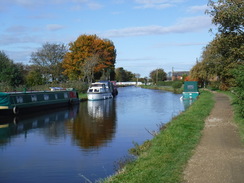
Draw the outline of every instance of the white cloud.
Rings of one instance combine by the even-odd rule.
[[[46,1],[41,1],[25,0],[9,0],[8,3],[10,4],[14,4],[22,6],[29,8],[35,8],[43,5],[47,3],[45,2],[49,2],[48,1],[44,2]]]
[[[29,59],[32,52],[33,52],[33,48],[25,48],[25,50],[15,51],[11,51],[5,50],[5,53],[10,56],[8,57],[13,60],[16,63],[22,63],[27,64],[29,63]]]
[[[134,8],[139,9],[145,9],[149,8],[154,9],[162,9],[170,7],[175,6],[175,4],[182,2],[184,0],[134,0],[136,4],[137,4],[139,5]]]
[[[102,8],[103,6],[99,3],[94,0],[38,0],[12,0],[4,1],[0,0],[0,10],[6,8],[11,7],[11,5],[16,5],[21,6],[25,8],[37,8],[45,6],[54,5],[64,4],[67,3],[71,4],[71,3],[76,5],[74,6],[80,6],[81,4],[86,6],[89,8],[94,10]]]
[[[189,42],[181,43],[171,42],[169,43],[164,43],[156,44],[153,46],[151,47],[154,48],[160,48],[172,46],[173,47],[178,46],[176,47],[180,46],[178,47],[194,46],[204,46],[208,43],[206,42]]]
[[[20,35],[4,34],[3,33],[0,37],[0,48],[1,46],[5,47],[6,45],[26,43],[35,43],[39,41],[35,36],[30,35],[26,34]]]
[[[210,18],[206,16],[199,16],[195,17],[190,17],[181,19],[181,20],[174,25],[166,27],[162,26],[152,26],[136,27],[132,27],[128,28],[111,30],[106,32],[104,36],[109,37],[121,37],[136,36],[155,35],[160,35],[172,33],[180,33],[195,32],[206,28],[210,28],[211,24],[211,18]]]
[[[200,6],[193,6],[189,7],[187,11],[191,13],[204,12],[208,9],[208,6],[206,5],[202,5]]]
[[[5,30],[9,33],[16,33],[25,32],[29,30],[29,28],[25,26],[17,25],[16,26],[12,26],[6,29],[8,30]]]
[[[50,24],[46,25],[47,30],[52,31],[56,31],[64,28],[64,26],[57,24]]]
[[[94,10],[101,9],[103,6],[101,4],[94,2],[89,2],[88,4],[87,2],[87,6],[91,9]]]
[[[112,0],[112,3],[117,4],[121,4],[125,3],[125,0]]]
[[[136,6],[135,9],[145,9],[149,8],[154,9],[162,9],[174,6],[171,4],[145,4],[141,6]]]

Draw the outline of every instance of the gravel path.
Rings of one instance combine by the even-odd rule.
[[[237,128],[233,121],[233,114],[229,99],[225,94],[215,93],[215,98],[216,102],[214,107],[209,117],[205,121],[205,126],[201,140],[187,166],[184,172],[184,177],[185,183],[244,183],[244,148],[241,143]]]

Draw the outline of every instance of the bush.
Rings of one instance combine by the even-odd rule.
[[[233,72],[235,79],[236,83],[234,84],[236,85],[233,89],[233,90],[235,97],[235,102],[238,106],[238,109],[241,116],[244,117],[244,73],[243,75],[244,71],[244,65],[240,65],[239,67],[238,65],[238,69],[237,67]]]
[[[172,81],[158,81],[157,85],[160,86],[172,86],[172,83],[175,83]]]
[[[173,86],[174,90],[178,89],[182,87],[182,81],[174,81],[176,82],[172,83],[172,88]]]
[[[212,90],[219,90],[220,86],[220,82],[218,81],[213,81],[209,83],[208,88]]]

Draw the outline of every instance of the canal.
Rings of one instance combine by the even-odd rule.
[[[72,183],[93,182],[111,175],[115,172],[116,168],[121,160],[128,155],[128,149],[134,147],[134,144],[142,144],[145,140],[154,138],[149,132],[158,130],[159,126],[170,121],[175,116],[184,110],[184,105],[180,100],[181,95],[163,91],[143,89],[138,87],[126,87],[118,89],[119,93],[115,99],[111,99],[99,101],[90,101],[82,102],[78,105],[71,108],[65,108],[22,116],[15,118],[11,117],[1,118],[0,125],[0,183],[40,183],[47,182]]]

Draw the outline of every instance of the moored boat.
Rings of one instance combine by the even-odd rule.
[[[199,95],[198,86],[198,82],[196,81],[185,81],[184,84],[183,98],[184,100],[187,99],[197,99],[198,95]]]
[[[87,96],[88,100],[101,100],[111,98],[113,97],[111,88],[110,88],[103,82],[94,82],[96,83],[92,83],[90,87],[88,88],[87,92]]]
[[[48,109],[56,107],[60,107],[74,104],[79,103],[78,93],[74,90],[70,89],[61,89],[59,88],[57,92],[57,89],[52,89],[52,91],[36,91],[14,92],[0,92],[0,114],[3,115],[14,114],[16,115],[20,113],[23,113],[40,109],[48,108]]]

